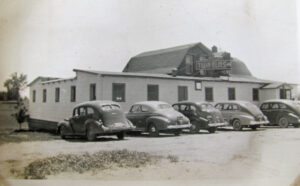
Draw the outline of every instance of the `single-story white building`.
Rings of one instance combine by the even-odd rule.
[[[90,100],[112,100],[120,103],[126,112],[132,104],[139,101],[152,100],[159,100],[167,102],[171,104],[183,100],[216,102],[230,100],[243,100],[250,101],[258,105],[264,100],[273,99],[291,99],[295,97],[297,85],[263,80],[253,77],[245,64],[237,59],[231,57],[229,53],[221,53],[214,47],[210,50],[200,43],[187,45],[155,51],[143,53],[132,58],[127,64],[122,72],[108,72],[89,70],[74,69],[76,76],[73,78],[66,79],[43,77],[38,77],[29,84],[30,90],[30,95],[29,112],[30,118],[29,123],[31,128],[55,129],[57,122],[67,117],[71,116],[73,107],[79,103]]]

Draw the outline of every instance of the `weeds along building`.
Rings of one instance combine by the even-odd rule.
[[[73,107],[77,104],[85,101],[94,100],[112,100],[120,103],[125,111],[129,110],[130,105],[138,101],[151,100],[159,100],[171,103],[185,100],[214,102],[230,100],[243,100],[250,101],[258,105],[262,101],[269,99],[291,99],[295,97],[297,85],[280,82],[269,81],[256,78],[251,73],[243,62],[235,58],[231,57],[230,53],[224,52],[219,52],[215,46],[211,50],[201,43],[196,43],[187,45],[143,53],[131,58],[122,72],[105,72],[101,71],[76,69],[72,70],[77,74],[74,78],[65,79],[49,77],[38,77],[29,84],[30,90],[30,101],[29,105],[30,125],[32,128],[39,127],[50,129],[55,129],[57,122],[67,117],[71,116]]]

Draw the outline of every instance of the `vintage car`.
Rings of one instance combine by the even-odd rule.
[[[255,130],[262,125],[268,124],[269,122],[267,118],[260,110],[257,106],[249,102],[243,101],[230,101],[226,102],[216,103],[215,107],[220,110],[225,120],[232,126],[234,130],[238,131],[243,129],[245,127],[251,128],[251,129]]]
[[[86,136],[87,140],[92,141],[99,135],[117,135],[118,139],[124,139],[124,133],[135,128],[130,121],[126,117],[119,104],[115,102],[111,101],[89,101],[76,105],[73,111],[73,116],[58,123],[57,131],[59,132],[62,138],[64,138],[67,136]]]
[[[190,125],[189,119],[182,114],[173,109],[172,106],[167,103],[159,101],[145,101],[143,102],[139,102],[132,105],[127,115],[127,117],[133,124],[136,128],[135,131],[145,132],[149,132],[150,136],[159,136],[159,132],[169,133],[173,133],[176,135],[180,134],[182,129],[186,129],[190,128],[191,124]]]
[[[195,133],[199,132],[200,129],[204,129],[209,131],[209,133],[213,133],[216,131],[217,127],[225,126],[227,125],[224,121],[223,117],[220,111],[213,106],[212,104],[204,102],[191,102],[186,101],[182,102],[179,102],[172,105],[172,107],[176,110],[180,112],[190,119],[191,125],[190,131],[191,133]]]
[[[278,125],[283,128],[284,128],[288,127],[291,123],[294,127],[299,127],[300,123],[300,104],[295,101],[289,100],[270,100],[263,102],[260,107],[261,111],[268,117],[268,119],[272,125]]]

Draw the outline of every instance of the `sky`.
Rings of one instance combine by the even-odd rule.
[[[300,14],[297,10],[300,4],[295,0],[173,0],[69,0],[0,0],[0,90],[5,90],[2,83],[14,72],[27,74],[29,82],[39,76],[62,77],[75,77],[74,68],[107,71],[114,71],[121,72],[130,58],[142,52],[197,42],[201,42],[209,48],[215,45],[221,50],[230,52],[232,56],[244,61],[253,75],[259,78],[292,83],[300,83],[300,69],[299,36]]]

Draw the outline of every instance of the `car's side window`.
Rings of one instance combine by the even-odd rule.
[[[190,108],[191,111],[196,111],[198,109],[193,105],[191,105]]]
[[[286,109],[288,107],[284,104],[280,103],[279,106],[280,109]]]
[[[276,103],[273,103],[271,107],[273,108],[271,109],[278,109],[279,107],[280,106]]]
[[[135,113],[139,113],[140,111],[140,105],[134,105],[134,107],[133,105],[130,111],[130,112]]]
[[[91,107],[87,107],[86,109],[86,113],[88,117],[95,118],[97,116],[95,110]]]
[[[218,104],[214,107],[218,109],[218,110],[222,110],[223,109],[223,105],[222,104]]]
[[[181,105],[180,108],[181,111],[187,111],[188,110],[188,106],[186,105]]]
[[[79,110],[78,115],[81,116],[85,116],[86,114],[86,108],[84,107],[79,107],[78,112]]]
[[[235,104],[232,105],[232,110],[239,110],[239,106]]]
[[[179,111],[179,105],[173,105],[173,108],[177,111]]]
[[[223,106],[223,110],[231,110],[231,108],[230,104],[224,104]]]
[[[149,112],[150,110],[150,108],[144,105],[141,106],[141,111],[144,112]]]
[[[73,116],[78,116],[78,108],[75,108],[73,111]]]
[[[262,110],[266,110],[269,109],[269,104],[268,103],[264,103],[261,107]]]

